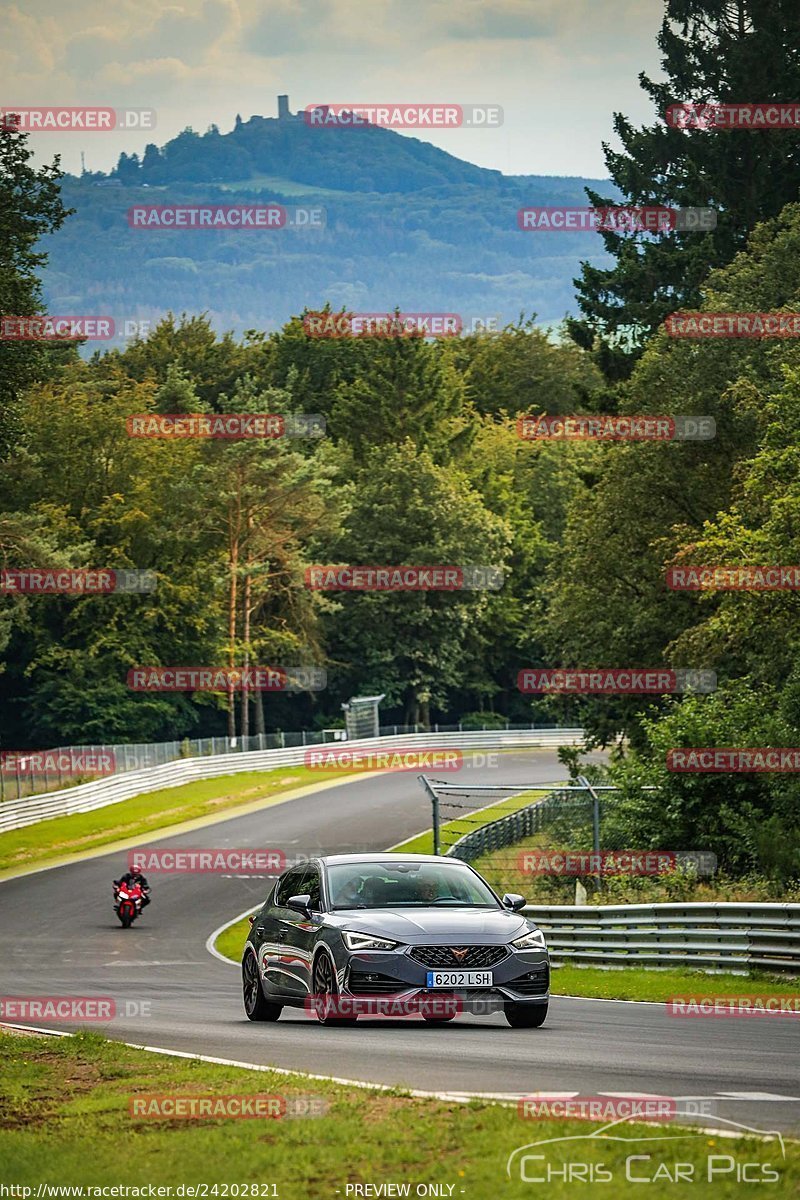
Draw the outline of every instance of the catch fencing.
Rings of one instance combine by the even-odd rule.
[[[34,824],[46,819],[91,811],[150,792],[219,776],[247,771],[266,771],[278,767],[303,765],[309,744],[290,748],[182,759],[159,766],[124,773],[40,796],[0,803],[0,833]],[[357,750],[442,748],[486,751],[513,748],[556,748],[561,745],[578,746],[585,742],[582,729],[535,729],[482,731],[442,734],[431,733],[407,734],[347,742],[347,748]]]

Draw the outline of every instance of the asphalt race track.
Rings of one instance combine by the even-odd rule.
[[[266,889],[264,878],[192,874],[151,876],[154,902],[130,931],[120,929],[112,908],[111,880],[125,869],[125,855],[119,853],[0,882],[0,958],[4,996],[82,995],[113,996],[119,1006],[149,1002],[149,1015],[120,1016],[100,1027],[108,1036],[137,1043],[352,1079],[462,1095],[480,1093],[514,1098],[535,1091],[598,1095],[614,1093],[706,1098],[707,1111],[756,1129],[800,1132],[800,1021],[796,1017],[693,1019],[668,1017],[663,1005],[554,998],[546,1025],[540,1030],[512,1030],[501,1016],[463,1016],[447,1027],[428,1026],[416,1018],[393,1021],[360,1020],[354,1028],[323,1028],[299,1010],[285,1010],[278,1024],[251,1024],[243,1013],[238,969],[211,956],[204,947],[210,933],[229,918],[259,903]],[[153,836],[145,843],[152,846],[283,848],[287,854],[386,848],[431,825],[428,800],[413,774],[393,774],[354,782],[170,839]],[[565,775],[552,750],[499,755],[500,769],[465,768],[458,782],[555,782]]]

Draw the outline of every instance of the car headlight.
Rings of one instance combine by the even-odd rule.
[[[350,950],[392,950],[400,943],[388,939],[351,931],[344,931],[342,935],[346,947]]]
[[[511,942],[512,946],[518,949],[542,949],[546,948],[545,936],[539,928],[526,933],[519,938]]]

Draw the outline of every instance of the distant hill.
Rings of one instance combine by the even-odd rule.
[[[64,202],[77,210],[60,232],[44,241],[51,260],[44,280],[49,311],[102,313],[118,320],[157,319],[167,311],[208,311],[219,330],[275,329],[304,307],[319,309],[327,302],[361,311],[385,311],[397,305],[408,311],[460,312],[466,323],[495,317],[502,323],[535,310],[541,323],[555,323],[575,308],[572,282],[582,258],[605,261],[601,239],[592,233],[521,233],[515,215],[523,205],[584,205],[586,185],[613,194],[608,183],[594,179],[539,176],[512,176],[475,166],[421,140],[381,128],[315,129],[285,112],[281,119],[255,116],[223,135],[215,126],[202,136],[188,129],[163,146],[147,145],[142,157],[122,155],[114,172],[65,179]],[[130,229],[126,215],[131,206],[205,203],[268,202],[323,207],[325,228],[248,231]]]
[[[201,136],[188,128],[161,148],[150,144],[141,158],[123,155],[112,176],[127,184],[162,184],[244,181],[266,174],[290,179],[313,188],[327,188],[349,192],[408,192],[444,185],[501,183],[502,173],[472,165],[426,142],[375,126],[355,128],[313,128],[299,115],[287,115],[281,119],[255,116],[244,123],[238,116],[233,130],[224,135],[214,126]]]

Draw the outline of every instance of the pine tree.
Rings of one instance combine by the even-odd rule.
[[[602,231],[605,247],[618,261],[608,270],[584,262],[576,285],[583,319],[568,322],[570,334],[583,347],[596,346],[600,363],[610,377],[627,375],[647,338],[672,311],[698,305],[701,286],[710,269],[728,263],[745,244],[753,225],[778,213],[786,203],[797,199],[800,182],[800,130],[713,130],[671,128],[665,120],[668,106],[685,102],[796,102],[800,96],[800,6],[796,0],[668,0],[658,39],[666,81],[655,82],[642,72],[639,82],[655,104],[657,124],[636,130],[621,112],[614,115],[614,129],[624,148],[617,152],[604,142],[606,164],[627,205],[708,206],[718,210],[718,228],[708,233],[678,232],[651,237]],[[620,204],[586,189],[593,206]]]
[[[48,254],[36,249],[40,238],[57,230],[74,210],[65,208],[61,200],[59,158],[37,169],[29,164],[34,154],[27,146],[28,135],[0,121],[0,310],[13,326],[14,318],[33,315],[44,310],[39,273],[47,264]],[[73,352],[65,347],[29,339],[17,340],[12,335],[0,337],[0,462],[13,450],[24,435],[19,419],[20,393],[35,380],[47,377],[52,372],[54,362]]]

